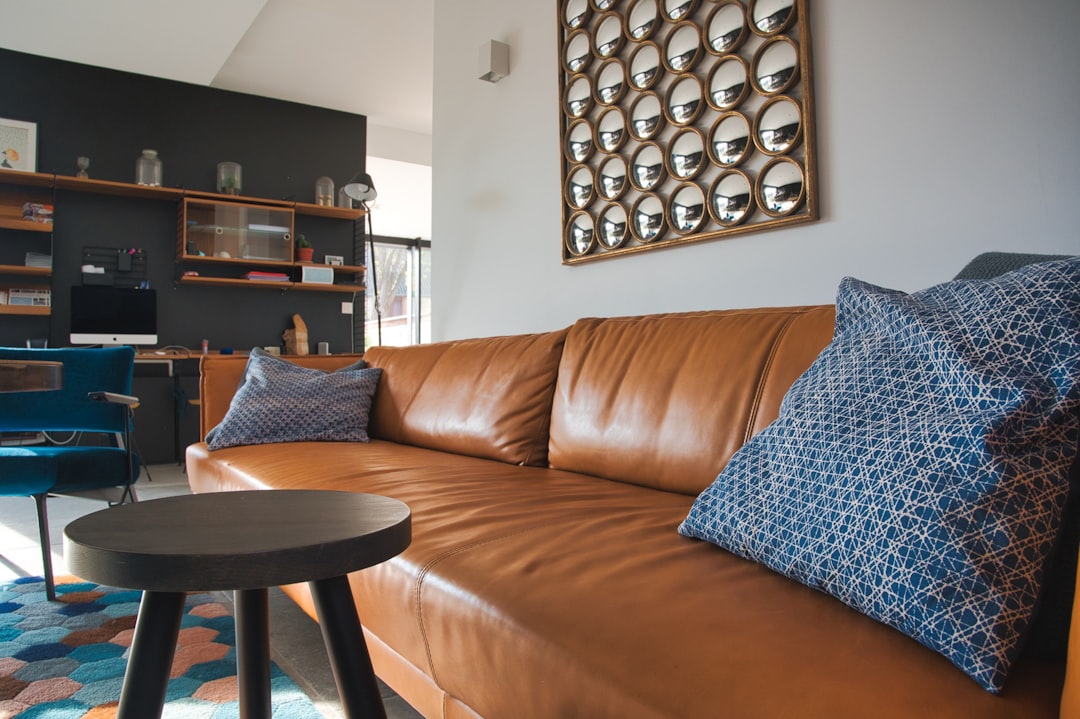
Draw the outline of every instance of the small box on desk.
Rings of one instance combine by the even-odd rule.
[[[301,283],[333,284],[334,280],[334,270],[332,266],[316,265],[301,265]]]

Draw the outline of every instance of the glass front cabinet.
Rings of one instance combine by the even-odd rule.
[[[293,209],[261,205],[217,202],[185,198],[182,203],[179,259],[183,261],[230,261],[248,265],[267,263],[293,263]]]

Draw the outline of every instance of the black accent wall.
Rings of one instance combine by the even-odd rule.
[[[134,183],[136,159],[144,148],[156,149],[163,162],[164,186],[214,192],[218,161],[237,161],[243,166],[243,195],[314,203],[314,185],[318,176],[329,175],[338,187],[366,164],[366,117],[359,115],[0,50],[0,76],[6,79],[0,109],[2,117],[37,123],[37,172],[76,175],[76,156],[90,157],[90,178]],[[307,323],[312,352],[319,341],[328,341],[334,353],[353,349],[353,318],[362,323],[363,297],[355,298],[355,316],[341,314],[341,302],[353,299],[349,294],[177,285],[175,256],[178,202],[58,190],[54,198],[52,313],[50,318],[5,316],[0,321],[0,345],[22,345],[27,338],[47,335],[50,347],[68,345],[70,285],[82,282],[80,269],[84,247],[144,250],[147,276],[158,292],[159,344],[198,348],[205,337],[213,349],[276,345],[297,312]],[[346,263],[361,264],[364,258],[352,258],[354,223],[297,215],[295,232],[305,234],[315,247],[316,263],[326,254],[344,255]],[[42,239],[25,232],[0,230],[2,237],[6,261],[19,264],[24,248],[40,252]]]

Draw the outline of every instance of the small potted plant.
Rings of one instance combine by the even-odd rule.
[[[296,239],[296,257],[298,262],[312,262],[313,254],[313,248],[310,243],[306,240],[305,235],[299,234]]]

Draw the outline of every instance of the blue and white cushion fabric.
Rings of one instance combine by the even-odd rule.
[[[831,595],[940,652],[989,691],[999,693],[1018,654],[1036,606],[1049,553],[1054,545],[1069,489],[1068,472],[1077,452],[1080,397],[1080,258],[1035,264],[990,280],[949,282],[909,295],[847,278],[838,289],[836,331],[832,342],[786,394],[778,419],[739,450],[712,485],[697,498],[679,532],[709,541]]]
[[[206,442],[211,451],[234,446],[306,441],[340,441],[367,442],[370,407],[382,373],[380,368],[344,369],[331,372],[302,367],[260,351],[250,355],[243,379],[222,422],[207,433]]]

